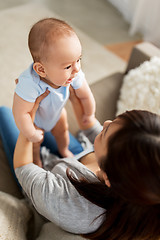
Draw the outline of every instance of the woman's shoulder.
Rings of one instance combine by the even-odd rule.
[[[77,161],[72,159],[72,163],[69,159],[68,163],[64,160],[60,159],[58,164],[53,167],[52,171],[48,171],[41,168],[33,164],[29,164],[16,170],[16,174],[23,188],[31,200],[37,211],[45,217],[52,222],[54,222],[66,230],[75,233],[83,233],[95,231],[97,227],[101,224],[103,218],[99,218],[94,222],[97,216],[101,215],[105,210],[97,206],[90,202],[79,194],[75,188],[71,183],[68,178],[66,174],[66,169],[70,168],[75,177],[86,176],[87,178],[96,180],[96,178],[84,165]],[[81,224],[78,223],[81,218]]]

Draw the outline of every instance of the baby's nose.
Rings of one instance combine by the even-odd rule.
[[[80,67],[79,63],[75,63],[74,66],[73,71],[77,73],[78,71],[79,73]]]

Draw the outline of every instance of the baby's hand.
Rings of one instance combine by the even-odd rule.
[[[83,124],[87,124],[93,122],[95,119],[95,115],[94,114],[90,115],[85,115],[85,113],[82,117]]]
[[[41,142],[42,141],[44,137],[44,133],[43,130],[39,129],[35,129],[35,132],[34,133],[28,140],[34,143],[39,142]]]

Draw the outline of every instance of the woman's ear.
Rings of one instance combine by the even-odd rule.
[[[105,182],[105,184],[109,187],[111,187],[111,185],[106,173],[104,171],[103,174],[103,178]]]
[[[33,65],[33,68],[38,75],[43,78],[47,77],[46,76],[45,68],[44,67],[41,63],[37,62],[36,61]]]

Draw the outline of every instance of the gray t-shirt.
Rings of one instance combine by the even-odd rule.
[[[51,154],[44,154],[45,167],[47,170],[43,169],[32,163],[18,168],[15,171],[17,177],[23,189],[27,195],[38,212],[49,220],[55,223],[62,228],[67,231],[78,234],[83,233],[89,233],[97,230],[103,221],[103,216],[99,217],[105,210],[97,206],[89,201],[79,194],[75,188],[70,182],[66,174],[66,170],[68,167],[75,177],[84,177],[89,180],[94,182],[99,181],[95,174],[91,171],[88,168],[78,161],[83,156],[93,151],[93,148],[83,152],[72,158],[55,159]]]

